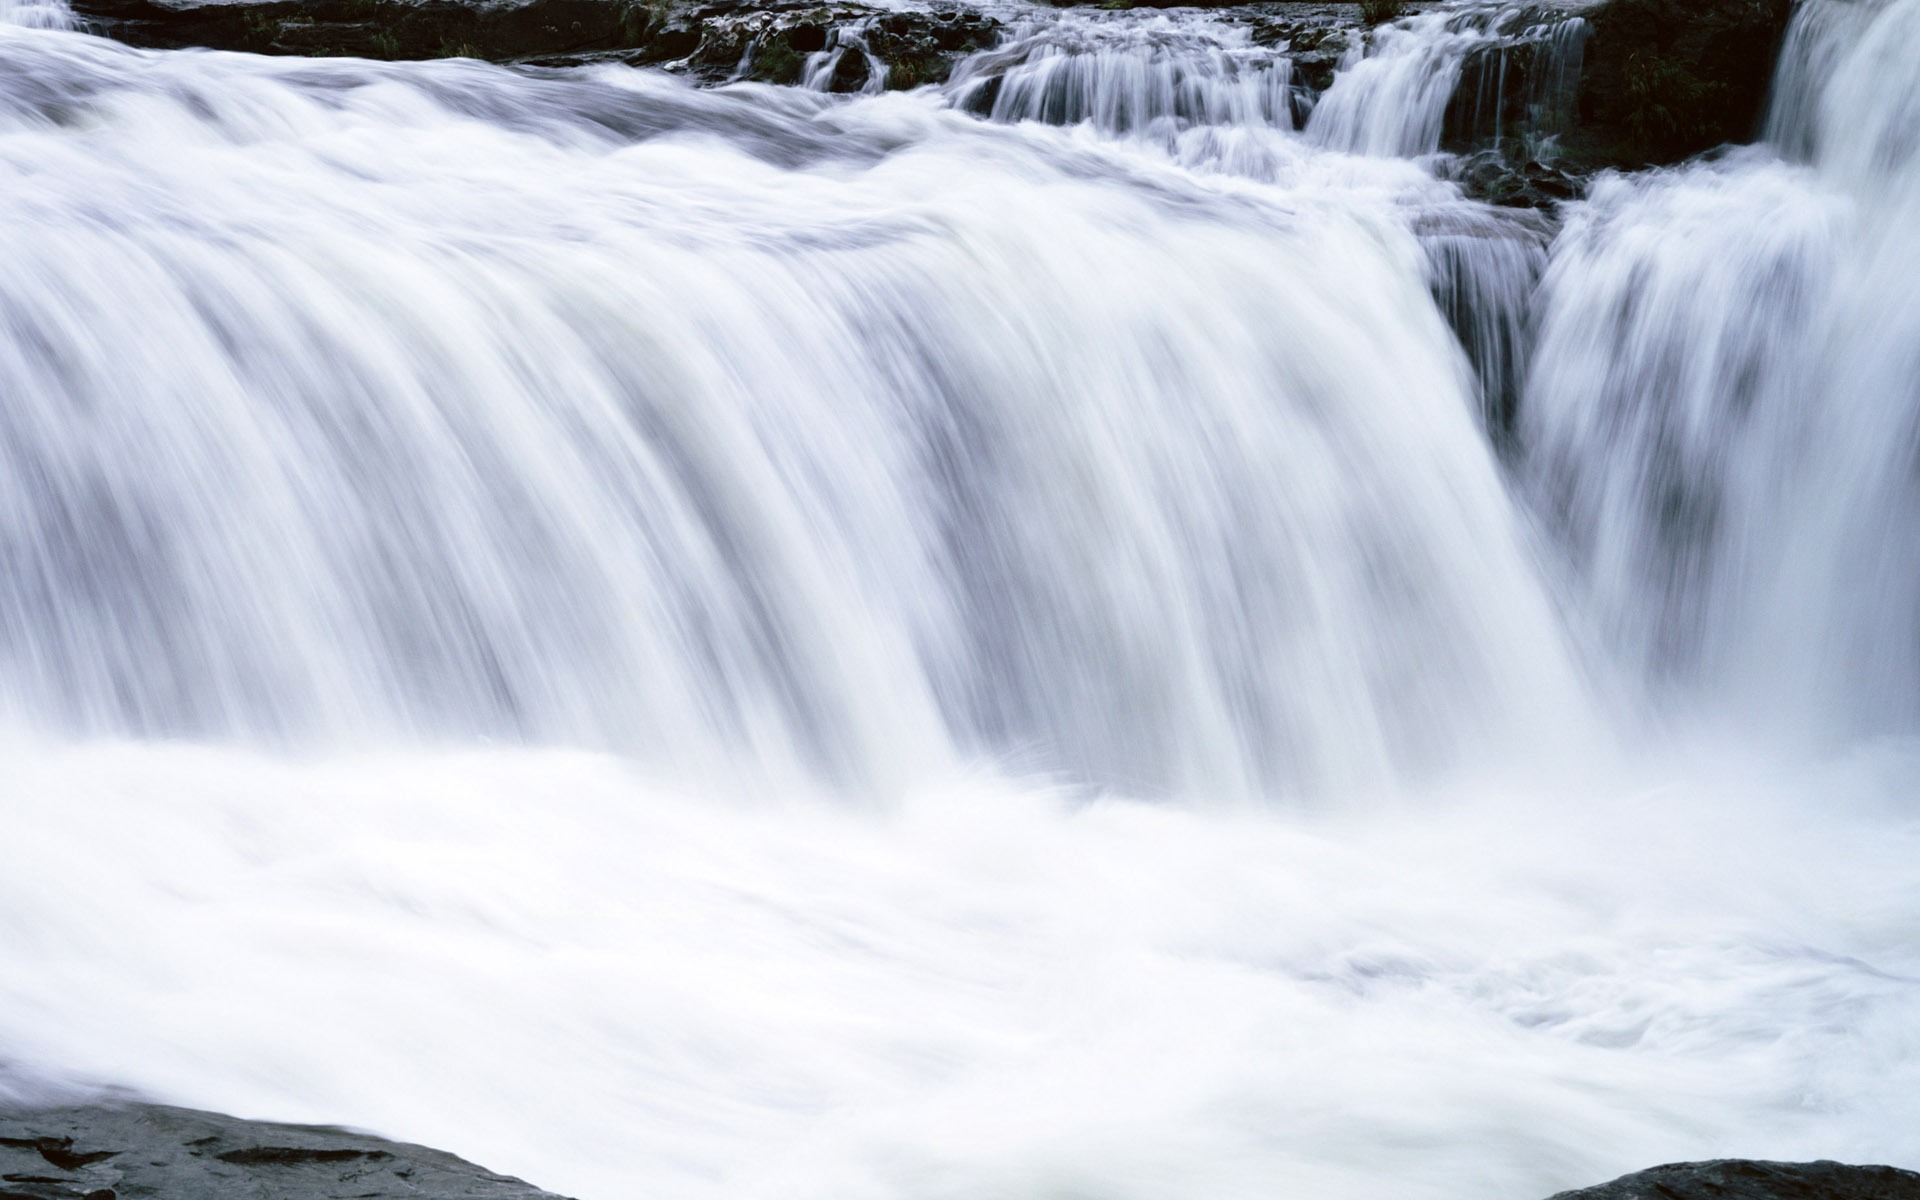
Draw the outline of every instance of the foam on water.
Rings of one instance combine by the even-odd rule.
[[[885,824],[848,812],[834,800],[743,805],[651,787],[622,761],[553,751],[474,751],[293,762],[219,749],[98,745],[15,749],[9,837],[0,852],[6,1051],[191,1103],[287,1118],[344,1120],[444,1146],[574,1195],[614,1197],[1102,1196],[1536,1196],[1659,1161],[1723,1154],[1912,1160],[1920,1103],[1920,888],[1909,869],[1919,836],[1907,809],[1920,757],[1895,747],[1815,770],[1714,766],[1647,788],[1617,776],[1562,790],[1471,789],[1377,817],[1301,822],[1112,801],[1086,807],[985,778],[911,792]]]

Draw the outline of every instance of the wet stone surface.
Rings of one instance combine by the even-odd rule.
[[[1631,1174],[1602,1185],[1559,1193],[1550,1200],[1920,1200],[1920,1173],[1884,1166],[1858,1166],[1829,1161],[1790,1163],[1743,1160],[1716,1160],[1702,1162],[1670,1164]]]
[[[43,1108],[0,1107],[0,1200],[353,1200],[398,1197],[432,1200],[559,1200],[550,1193],[438,1151],[332,1128],[252,1122],[214,1114],[155,1105],[110,1104]]]
[[[864,49],[842,71],[839,90],[860,90],[871,76],[888,90],[944,81],[957,57],[994,44],[1000,23],[970,8],[954,7],[898,12],[859,3],[674,3],[670,0],[533,0],[521,5],[493,6],[438,0],[273,0],[185,6],[148,0],[77,0],[74,9],[93,30],[129,44],[164,49],[199,47],[276,55],[411,60],[457,57],[548,66],[611,62],[640,66],[671,66],[706,84],[741,79],[780,84],[799,83],[809,55],[846,46]]]

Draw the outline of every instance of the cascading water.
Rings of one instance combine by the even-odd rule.
[[[1008,11],[1012,35],[936,89],[854,96],[746,85],[700,92],[659,73],[137,52],[65,29],[61,11],[15,3],[0,20],[0,567],[0,1083],[111,1086],[250,1115],[351,1123],[450,1149],[579,1196],[1530,1196],[1663,1160],[1724,1154],[1920,1161],[1920,888],[1910,875],[1920,757],[1895,737],[1914,729],[1912,386],[1920,313],[1899,282],[1913,262],[1914,0],[1850,21],[1805,12],[1773,118],[1806,164],[1761,151],[1600,185],[1559,227],[1469,201],[1433,167],[1462,65],[1524,27],[1497,9],[1431,12],[1382,30],[1310,106],[1284,45],[1214,15]],[[1828,740],[1754,739],[1724,728],[1761,710]]]
[[[1296,99],[1289,57],[1256,43],[1249,28],[1182,21],[1159,15],[1125,21],[1070,14],[1030,20],[997,49],[962,62],[954,86],[960,104],[1002,121],[1033,120],[1061,124],[1087,122],[1105,134],[1177,132],[1191,128],[1241,127],[1285,131],[1294,128]]]
[[[1605,181],[1561,236],[1545,286],[1537,364],[1522,412],[1536,492],[1573,544],[1601,623],[1618,643],[1685,690],[1716,693],[1716,707],[1820,739],[1912,730],[1920,705],[1905,529],[1914,505],[1909,448],[1917,412],[1911,385],[1920,320],[1909,281],[1920,260],[1912,219],[1919,85],[1905,48],[1920,19],[1908,4],[1883,5],[1870,17],[1851,5],[1808,4],[1789,39],[1771,125],[1783,148],[1812,160],[1802,167],[1761,149],[1647,178]]]
[[[1506,78],[1510,53],[1520,46],[1539,62],[1524,90],[1516,81],[1511,91],[1523,101],[1528,133],[1549,137],[1568,120],[1571,85],[1577,74],[1587,26],[1578,16],[1534,7],[1475,5],[1462,8],[1443,6],[1371,32],[1371,43],[1349,51],[1347,66],[1315,108],[1306,132],[1317,144],[1362,154],[1404,156],[1430,155],[1440,150],[1452,108],[1462,136],[1482,135],[1495,143],[1504,135],[1510,105]],[[1460,84],[1471,66],[1471,78],[1464,92]]]
[[[872,54],[866,40],[866,31],[856,23],[833,31],[828,38],[829,44],[818,51],[810,53],[802,71],[801,86],[818,91],[857,91],[867,94],[877,94],[885,90],[888,66]]]
[[[9,494],[5,699],[25,717],[54,730],[256,737],[507,736],[690,759],[695,776],[746,756],[861,782],[978,752],[1129,789],[1248,795],[1379,777],[1565,717],[1573,689],[1557,636],[1474,428],[1450,341],[1419,288],[1416,243],[1380,214],[1332,212],[1328,197],[1220,199],[1161,165],[1034,131],[995,136],[965,117],[904,103],[852,115],[786,96],[704,155],[690,156],[677,130],[721,130],[741,101],[651,79],[519,80],[462,66],[412,70],[227,63],[219,95],[171,58],[133,68],[94,47],[94,63],[62,63],[65,85],[121,119],[100,125],[97,164],[75,163],[10,222],[6,284]],[[379,185],[313,194],[286,173],[344,155]],[[482,95],[549,118],[537,135],[456,116]],[[87,210],[120,189],[151,193],[156,205],[102,230]],[[328,143],[339,126],[392,144],[397,170]],[[651,138],[610,138],[598,122],[645,112]],[[316,127],[252,150],[266,120]],[[1028,285],[1013,295],[996,284],[1005,262],[1024,263]],[[555,205],[560,179],[597,206]],[[965,186],[927,188],[966,160]],[[267,198],[239,228],[225,214]],[[768,151],[813,161],[780,170]]]

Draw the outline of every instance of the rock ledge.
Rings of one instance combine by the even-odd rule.
[[[1794,1163],[1747,1160],[1715,1160],[1700,1162],[1668,1164],[1631,1174],[1601,1185],[1559,1193],[1549,1200],[1920,1200],[1920,1173],[1884,1166],[1858,1166],[1829,1161]]]
[[[561,1200],[552,1194],[442,1152],[334,1128],[275,1124],[157,1105],[113,1102],[42,1108],[0,1105],[0,1200],[435,1200]]]

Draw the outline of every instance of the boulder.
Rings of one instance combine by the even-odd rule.
[[[1550,1200],[1920,1200],[1920,1174],[1888,1166],[1851,1165],[1830,1161],[1794,1163],[1746,1160],[1718,1160],[1664,1165],[1625,1176],[1597,1186],[1559,1193]]]
[[[335,1128],[266,1123],[177,1108],[125,1101],[51,1107],[0,1106],[0,1200],[340,1200],[393,1197],[414,1200],[561,1200],[515,1178],[494,1173],[446,1153]]]

